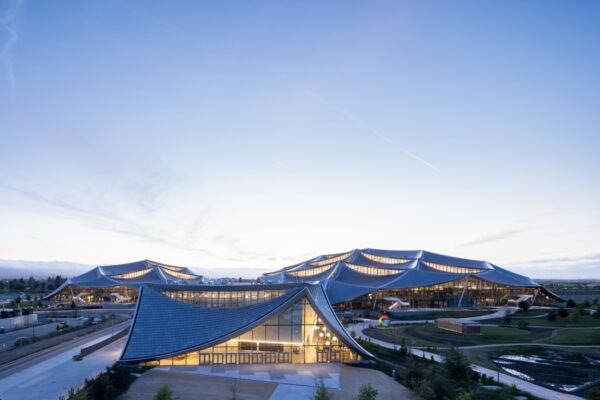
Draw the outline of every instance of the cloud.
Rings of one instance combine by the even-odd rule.
[[[357,116],[357,115],[346,109],[331,103],[315,92],[307,90],[308,94],[324,105],[350,120],[356,123],[362,127],[367,131],[371,133],[405,155],[415,160],[433,170],[441,174],[441,170],[436,166],[430,162],[419,156],[399,146],[386,135],[368,123]]]
[[[16,45],[19,37],[16,28],[16,22],[19,14],[24,5],[24,0],[14,0],[9,2],[0,19],[1,28],[6,32],[7,38],[0,50],[0,61],[3,65],[9,82],[12,88],[15,86],[16,82],[13,66],[13,59],[12,55],[13,49]]]
[[[488,235],[459,245],[460,247],[464,247],[480,245],[507,239],[514,237],[518,235],[525,230],[516,228],[514,229],[510,229],[493,234]]]
[[[507,267],[533,276],[534,278],[575,279],[600,279],[600,253],[592,253],[580,256],[567,256],[530,260],[521,262],[507,263]]]

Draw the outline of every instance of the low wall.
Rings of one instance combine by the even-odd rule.
[[[97,343],[87,347],[81,348],[80,353],[80,357],[84,357],[105,346],[127,335],[129,331],[129,326],[106,339],[103,340]]]
[[[37,323],[38,319],[38,314],[30,314],[28,315],[23,315],[14,317],[6,318],[0,318],[0,328],[3,328],[8,331],[8,330],[27,327]]]

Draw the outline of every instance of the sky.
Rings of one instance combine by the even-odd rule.
[[[315,256],[357,248],[422,249],[465,258],[483,259],[535,278],[600,278],[600,3],[596,1],[314,1],[291,2],[104,1],[100,2],[0,0],[0,260],[59,261],[97,265],[145,259],[210,269],[274,270]]]

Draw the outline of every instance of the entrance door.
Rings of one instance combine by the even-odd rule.
[[[239,353],[238,358],[240,364],[250,364],[252,361],[252,354],[250,353]]]
[[[199,353],[199,365],[210,365],[212,362],[212,354],[210,353]]]
[[[260,353],[256,352],[257,353],[252,353],[252,363],[255,364],[263,364],[264,362],[264,353]]]
[[[238,354],[236,353],[227,353],[226,356],[226,364],[237,364],[237,358]]]
[[[330,353],[330,362],[342,362],[342,360],[343,352],[339,350],[332,350]]]
[[[277,363],[277,353],[275,352],[265,352],[264,355],[264,363],[269,364]]]
[[[279,352],[278,355],[278,363],[290,363],[290,353],[288,352]]]
[[[329,354],[330,354],[328,350],[318,350],[317,353],[317,362],[320,363],[328,363],[330,360]]]
[[[224,364],[225,362],[225,354],[223,353],[213,353],[213,364]]]

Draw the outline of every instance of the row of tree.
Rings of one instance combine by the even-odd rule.
[[[22,278],[14,279],[0,279],[0,293],[22,292],[33,293],[46,293],[54,290],[67,280],[66,278],[59,275],[43,278],[35,278],[32,276],[27,279]]]

